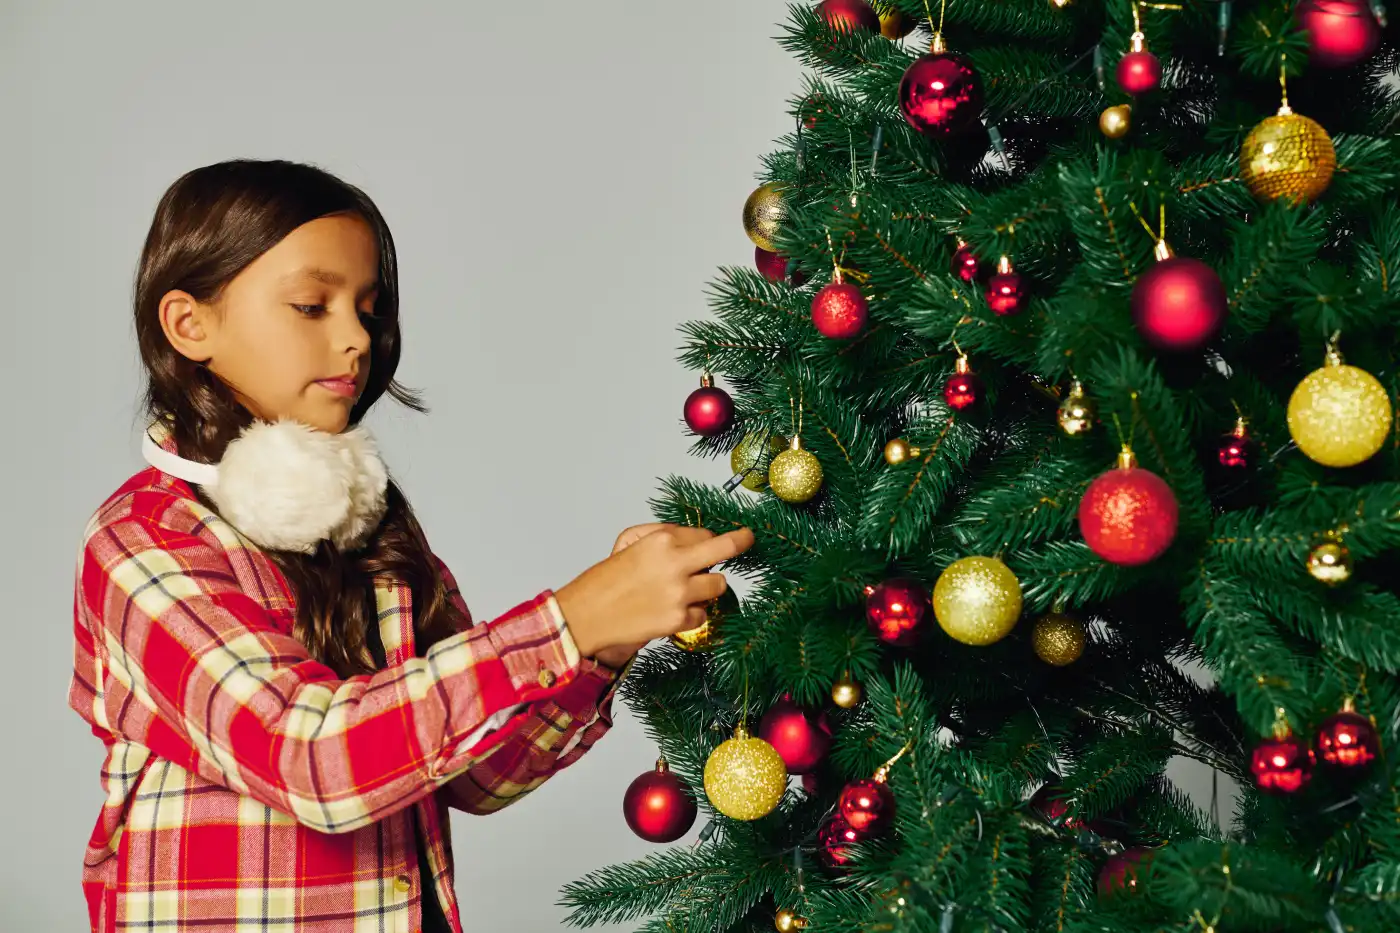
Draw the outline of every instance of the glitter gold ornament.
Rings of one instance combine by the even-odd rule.
[[[1332,141],[1321,125],[1309,118],[1293,112],[1285,102],[1276,115],[1266,118],[1253,128],[1243,143],[1240,159],[1241,177],[1252,194],[1262,202],[1280,199],[1310,201],[1318,197],[1328,188],[1336,167],[1336,155]]]
[[[807,502],[815,496],[822,486],[823,476],[821,465],[816,456],[803,448],[799,437],[793,437],[789,449],[774,457],[768,471],[768,479],[773,492],[785,502],[799,504]]]
[[[775,929],[783,933],[807,929],[808,921],[791,910],[784,908],[778,910],[775,916]]]
[[[751,240],[758,246],[770,252],[778,251],[773,239],[788,216],[788,208],[780,185],[774,182],[769,182],[754,190],[746,200],[743,211],[744,228]]]
[[[884,458],[888,465],[897,466],[914,457],[922,456],[922,451],[916,447],[912,447],[904,438],[894,438],[884,446]]]
[[[709,649],[719,642],[719,631],[726,616],[740,608],[737,596],[732,589],[727,588],[724,594],[706,604],[706,619],[702,626],[672,634],[669,639],[673,645],[687,651],[699,651]]]
[[[787,446],[788,442],[786,438],[776,434],[769,435],[765,445],[764,431],[748,433],[732,451],[730,460],[731,468],[735,474],[743,474],[742,486],[751,490],[760,491],[768,486],[770,465],[773,458]]]
[[[1054,666],[1066,666],[1079,659],[1083,652],[1087,639],[1085,627],[1077,618],[1053,611],[1037,620],[1033,629],[1032,639],[1035,653],[1043,661]]]
[[[740,723],[732,737],[721,744],[708,757],[704,770],[704,787],[709,800],[721,814],[736,820],[749,821],[758,819],[772,812],[782,798],[787,782],[786,766],[781,756],[768,742],[750,735],[745,726]]]
[[[935,586],[933,600],[935,614],[941,627],[954,639],[968,645],[983,646],[993,644],[1004,637],[1014,628],[1023,606],[1019,580],[1001,560],[992,557],[972,556],[955,561],[942,572]]]
[[[1101,132],[1107,137],[1115,139],[1121,138],[1129,132],[1131,124],[1130,116],[1132,108],[1127,104],[1121,104],[1106,108],[1101,114],[1098,123]]]
[[[851,709],[858,705],[862,697],[862,691],[860,685],[848,673],[844,675],[833,684],[831,692],[833,703],[838,707],[844,709]]]
[[[1364,462],[1380,450],[1392,428],[1392,405],[1386,390],[1376,378],[1364,370],[1345,364],[1334,343],[1328,349],[1325,365],[1306,376],[1293,391],[1288,403],[1287,418],[1290,434],[1302,452],[1312,460],[1328,467],[1348,467]]]
[[[1315,579],[1330,586],[1334,586],[1349,580],[1352,576],[1353,564],[1349,550],[1340,540],[1330,535],[1329,539],[1310,549],[1307,560],[1307,568],[1310,575]]]
[[[1059,426],[1063,433],[1072,437],[1078,437],[1087,433],[1093,428],[1096,413],[1094,404],[1085,392],[1082,383],[1076,377],[1071,383],[1068,393],[1058,407],[1057,418]]]

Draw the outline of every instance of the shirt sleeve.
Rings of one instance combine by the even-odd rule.
[[[343,679],[311,657],[299,641],[239,585],[230,556],[237,543],[222,541],[174,496],[151,493],[125,516],[97,526],[84,544],[80,589],[105,671],[105,716],[112,730],[208,780],[247,795],[324,833],[350,832],[409,805],[490,756],[514,730],[511,719],[494,732],[483,728],[500,711],[527,708],[542,696],[569,691],[573,684],[598,676],[583,665],[567,629],[551,611],[549,590],[485,625],[456,633],[420,657],[376,674]]]
[[[524,706],[525,716],[515,720],[498,746],[445,786],[442,799],[451,807],[475,814],[491,813],[514,803],[583,756],[613,726],[612,705],[618,687],[632,667],[631,660],[619,671],[590,658],[581,660],[579,676],[570,683]],[[439,569],[460,618],[470,625],[471,615],[451,571],[439,560]],[[566,629],[568,624],[551,593],[545,600],[545,609]]]

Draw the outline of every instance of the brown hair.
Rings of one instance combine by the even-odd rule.
[[[147,375],[145,402],[150,417],[168,419],[181,457],[218,463],[228,445],[254,417],[209,369],[179,354],[165,337],[159,319],[159,301],[169,290],[183,290],[202,303],[213,302],[243,269],[301,225],[328,215],[353,214],[366,221],[376,238],[379,255],[379,289],[376,303],[368,382],[349,419],[355,425],[384,393],[416,411],[427,411],[420,399],[393,379],[400,356],[397,265],[392,235],[376,206],[363,191],[318,168],[286,161],[232,160],[195,169],[173,183],[159,202],[142,251],[134,298],[136,336]],[[416,640],[421,649],[454,632],[460,624],[423,533],[399,487],[391,480],[387,490],[387,510],[380,526],[361,550],[343,554],[330,541],[322,541],[313,555],[268,550],[291,587],[298,608],[294,633],[313,656],[343,677],[373,671],[366,645],[366,626],[377,623],[373,600],[373,577],[386,574],[409,584],[414,599]]]

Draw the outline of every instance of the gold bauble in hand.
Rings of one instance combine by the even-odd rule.
[[[802,447],[800,438],[794,437],[789,448],[775,456],[769,467],[768,480],[774,494],[785,502],[799,504],[809,501],[820,491],[823,480],[822,466],[816,456]]]
[[[732,589],[727,588],[724,594],[706,604],[706,620],[700,626],[673,634],[669,639],[673,645],[687,651],[701,651],[711,648],[720,641],[719,633],[724,619],[739,608],[739,602],[737,596]]]
[[[752,737],[744,726],[740,724],[733,737],[720,744],[710,755],[705,764],[703,782],[708,799],[720,813],[735,820],[748,821],[758,819],[774,811],[786,788],[788,775],[783,759],[772,745],[760,738]]]
[[[1106,108],[1100,115],[1098,126],[1105,137],[1116,139],[1121,138],[1129,132],[1131,125],[1131,107],[1127,104],[1121,104]]]
[[[1241,178],[1254,196],[1264,202],[1279,199],[1310,201],[1318,197],[1328,188],[1337,164],[1334,146],[1326,131],[1316,122],[1285,107],[1279,113],[1260,122],[1247,136],[1242,147],[1240,161]]]
[[[972,556],[955,561],[944,570],[936,583],[933,596],[935,614],[941,627],[954,639],[967,645],[984,646],[997,642],[1011,631],[1019,618],[1022,606],[1022,597],[1019,582],[1012,571],[1000,560],[992,557]]]
[[[1353,561],[1349,551],[1344,544],[1335,539],[1322,542],[1310,550],[1307,560],[1307,568],[1310,575],[1315,579],[1330,586],[1334,586],[1347,581],[1351,578],[1353,570]]]
[[[747,433],[732,452],[730,460],[731,468],[735,474],[744,474],[742,485],[750,490],[761,491],[768,486],[770,464],[773,458],[787,447],[788,442],[785,437],[775,434],[768,435],[766,443],[764,431]]]
[[[1032,634],[1033,647],[1037,656],[1043,661],[1054,666],[1065,666],[1079,659],[1083,652],[1087,637],[1084,625],[1077,619],[1061,613],[1052,612],[1040,618],[1035,624]]]
[[[788,208],[781,188],[776,182],[769,182],[754,190],[745,202],[743,213],[744,228],[751,240],[758,246],[770,252],[779,252],[774,239],[788,215]]]

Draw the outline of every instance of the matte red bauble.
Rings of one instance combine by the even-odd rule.
[[[1165,246],[1159,245],[1159,260],[1136,281],[1131,296],[1131,307],[1137,329],[1148,343],[1159,349],[1173,351],[1199,350],[1217,334],[1225,318],[1228,302],[1223,284],[1211,267],[1196,259],[1172,256]]]
[[[759,272],[771,281],[780,282],[787,282],[795,286],[801,286],[809,277],[794,265],[790,264],[788,257],[755,246],[755,265]]]
[[[895,802],[893,794],[886,782],[874,779],[867,779],[850,783],[843,789],[839,802],[839,814],[853,830],[862,837],[879,834],[890,826],[894,818]]]
[[[1289,794],[1297,792],[1309,783],[1315,761],[1314,753],[1308,745],[1292,735],[1285,734],[1281,737],[1270,738],[1256,746],[1252,753],[1250,767],[1258,786],[1266,793]]]
[[[1057,785],[1048,783],[1043,786],[1031,797],[1030,804],[1033,809],[1052,824],[1072,829],[1077,829],[1085,825],[1081,818],[1067,818],[1069,803],[1059,795],[1060,789]]]
[[[714,436],[725,432],[733,423],[735,408],[733,400],[727,392],[713,385],[712,379],[707,373],[702,379],[702,384],[689,395],[684,405],[684,418],[687,424],[695,434],[706,437]]]
[[[864,0],[823,0],[816,8],[815,12],[824,19],[829,26],[838,31],[849,32],[859,28],[878,33],[882,30],[879,17],[871,6]]]
[[[1117,82],[1126,93],[1137,95],[1156,89],[1160,85],[1161,75],[1161,66],[1156,56],[1145,50],[1139,51],[1130,51],[1119,61],[1116,72]]]
[[[1152,850],[1140,847],[1129,847],[1119,854],[1111,856],[1101,869],[1098,876],[1097,885],[1100,896],[1111,896],[1121,891],[1136,892],[1139,882],[1138,872],[1144,867],[1142,863]]]
[[[906,121],[919,132],[934,137],[948,136],[967,128],[978,121],[983,104],[983,93],[979,77],[969,62],[961,56],[941,50],[941,40],[935,40],[935,50],[918,58],[904,73],[899,89],[899,104]]]
[[[951,266],[952,272],[965,282],[970,283],[977,279],[979,271],[979,261],[969,245],[961,242],[953,255]]]
[[[1178,505],[1173,492],[1166,482],[1150,471],[1137,467],[1134,456],[1125,448],[1116,467],[1101,474],[1090,483],[1078,506],[1078,524],[1085,542],[1101,558],[1115,564],[1131,566],[1150,562],[1165,552],[1174,539],[1178,522]]]
[[[1370,720],[1349,708],[1345,708],[1340,712],[1325,720],[1319,730],[1316,741],[1318,757],[1327,764],[1344,769],[1362,769],[1371,764],[1379,755],[1379,741],[1376,730]]]
[[[1310,63],[1327,68],[1346,68],[1366,60],[1375,52],[1382,38],[1381,26],[1374,15],[1367,0],[1303,0],[1296,8],[1295,19],[1308,38]]]
[[[804,775],[815,770],[825,757],[831,745],[831,728],[824,714],[805,710],[791,701],[790,697],[784,697],[767,711],[759,723],[758,736],[773,746],[783,760],[789,774]]]
[[[822,862],[830,868],[839,869],[845,867],[852,858],[851,846],[863,837],[857,832],[838,814],[833,814],[820,828],[818,833],[819,855]]]
[[[694,824],[697,814],[696,803],[677,776],[670,771],[664,759],[658,759],[655,770],[639,775],[629,786],[624,796],[623,811],[627,824],[638,837],[654,843],[669,843],[684,836]]]
[[[821,334],[831,339],[844,340],[857,336],[864,327],[868,316],[868,304],[858,288],[848,283],[834,282],[825,286],[814,296],[811,308],[812,321]]]
[[[929,592],[920,584],[912,579],[898,578],[883,582],[867,589],[866,614],[868,626],[883,642],[894,646],[905,647],[915,644],[926,629],[932,611]]]

